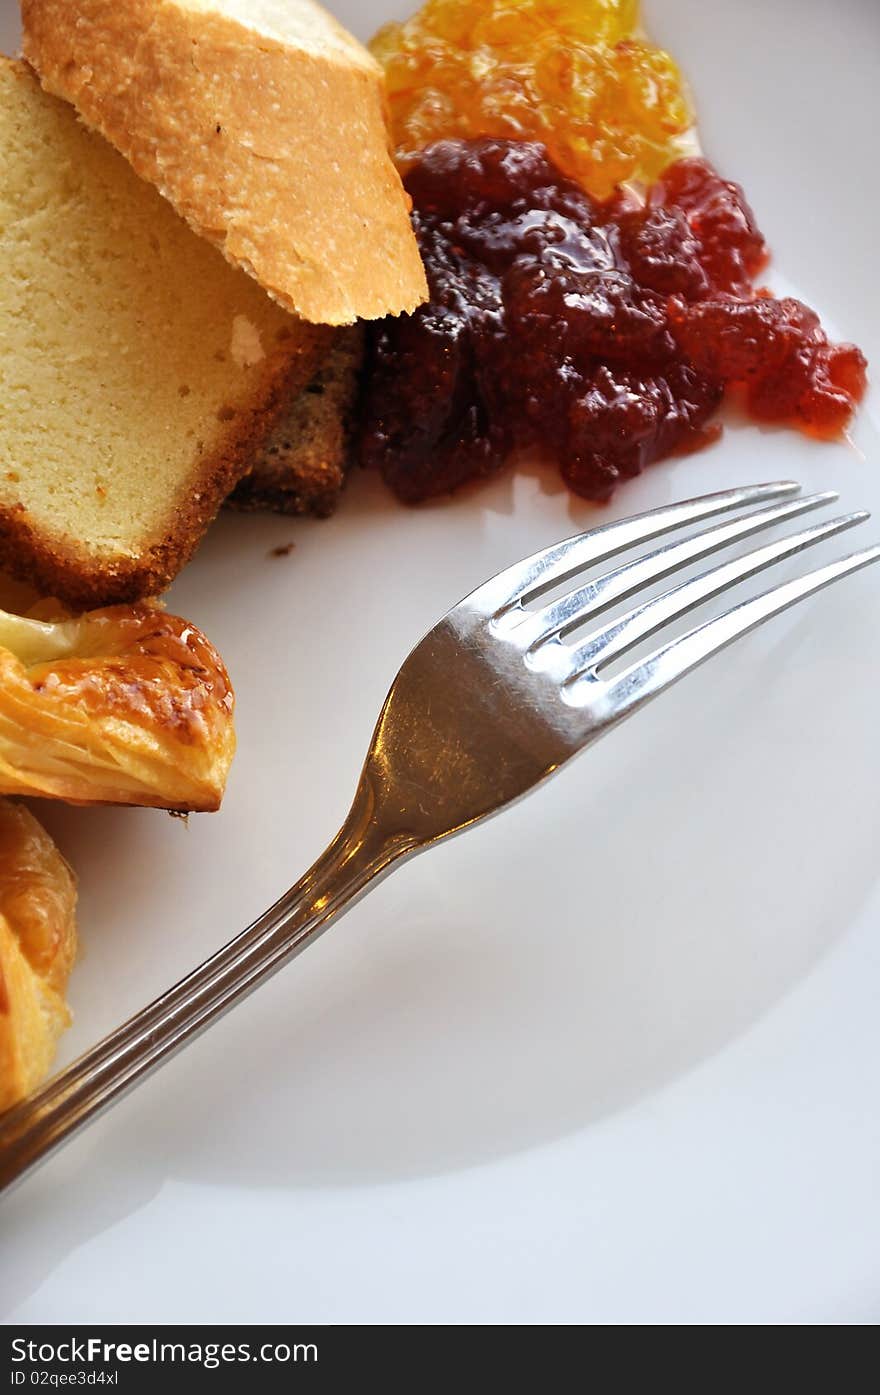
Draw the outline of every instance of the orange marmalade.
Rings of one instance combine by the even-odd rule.
[[[669,163],[688,151],[684,139],[694,120],[679,71],[670,55],[646,41],[640,29],[639,0],[461,0],[429,0],[408,22],[388,24],[370,45],[384,66],[398,161],[406,168],[427,145],[440,138],[468,139],[483,136],[541,142],[557,168],[599,199],[608,198],[619,184],[629,181],[652,182]]]

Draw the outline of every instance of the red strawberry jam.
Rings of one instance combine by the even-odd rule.
[[[704,159],[678,160],[640,203],[622,194],[600,204],[556,169],[540,144],[496,139],[438,141],[426,150],[407,175],[414,225],[428,276],[431,300],[412,315],[386,319],[372,330],[361,446],[362,461],[379,469],[399,497],[412,503],[498,471],[514,449],[537,449],[556,460],[571,490],[593,500],[607,500],[618,483],[657,459],[713,441],[721,430],[711,420],[728,386],[742,387],[748,409],[760,420],[786,422],[823,437],[840,434],[865,388],[865,359],[855,346],[830,344],[814,313],[797,301],[755,292],[752,282],[767,260],[766,246],[739,186],[723,180]]]

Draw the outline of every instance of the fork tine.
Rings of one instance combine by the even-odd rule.
[[[671,543],[590,580],[583,586],[536,612],[518,611],[496,623],[496,628],[531,652],[548,639],[565,634],[615,602],[624,599],[679,570],[760,531],[836,500],[838,496],[835,492],[825,492],[786,502],[753,512],[726,524],[716,524],[679,542]]]
[[[780,481],[716,492],[684,502],[661,507],[633,517],[609,523],[556,544],[506,569],[474,591],[467,599],[467,604],[487,616],[495,615],[533,599],[572,577],[592,563],[603,561],[633,546],[709,517],[749,505],[798,494],[801,486],[796,482]]]
[[[570,648],[570,682],[590,667],[600,670],[673,620],[774,564],[866,520],[871,515],[866,511],[857,511],[817,525],[752,551],[727,563],[710,569],[631,610],[590,635],[582,644]]]
[[[616,678],[606,682],[588,673],[563,688],[563,699],[575,706],[589,705],[592,721],[606,729],[630,715],[710,657],[777,614],[842,578],[880,560],[880,544],[852,554],[760,594],[659,648],[644,660],[633,665]]]

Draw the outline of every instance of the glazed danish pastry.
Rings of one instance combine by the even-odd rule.
[[[28,1094],[48,1073],[61,1032],[69,1025],[70,1015],[63,996],[76,952],[76,885],[74,875],[47,832],[23,805],[0,798],[0,1112]]]
[[[0,610],[0,793],[58,798],[72,803],[144,805],[178,811],[213,811],[219,807],[235,746],[232,687],[219,654],[196,627],[150,603],[111,607],[72,617],[52,602],[43,602],[24,617]]]

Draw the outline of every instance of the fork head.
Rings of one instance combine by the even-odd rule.
[[[461,830],[517,800],[604,733],[714,653],[784,609],[843,576],[880,559],[880,546],[854,553],[756,596],[672,639],[613,676],[606,675],[609,665],[656,632],[747,578],[869,517],[865,512],[851,513],[788,535],[680,580],[658,594],[647,594],[658,583],[751,536],[832,501],[836,494],[801,496],[798,484],[783,482],[724,491],[658,509],[575,536],[506,569],[465,598],[434,627],[409,655],[390,690],[375,730],[362,781],[368,788],[370,806],[389,834],[414,849]],[[638,545],[691,529],[649,552],[630,556]],[[570,582],[568,591],[540,607],[533,603]],[[584,627],[587,636],[570,643],[571,631]],[[629,603],[610,620],[606,613],[619,603]]]

